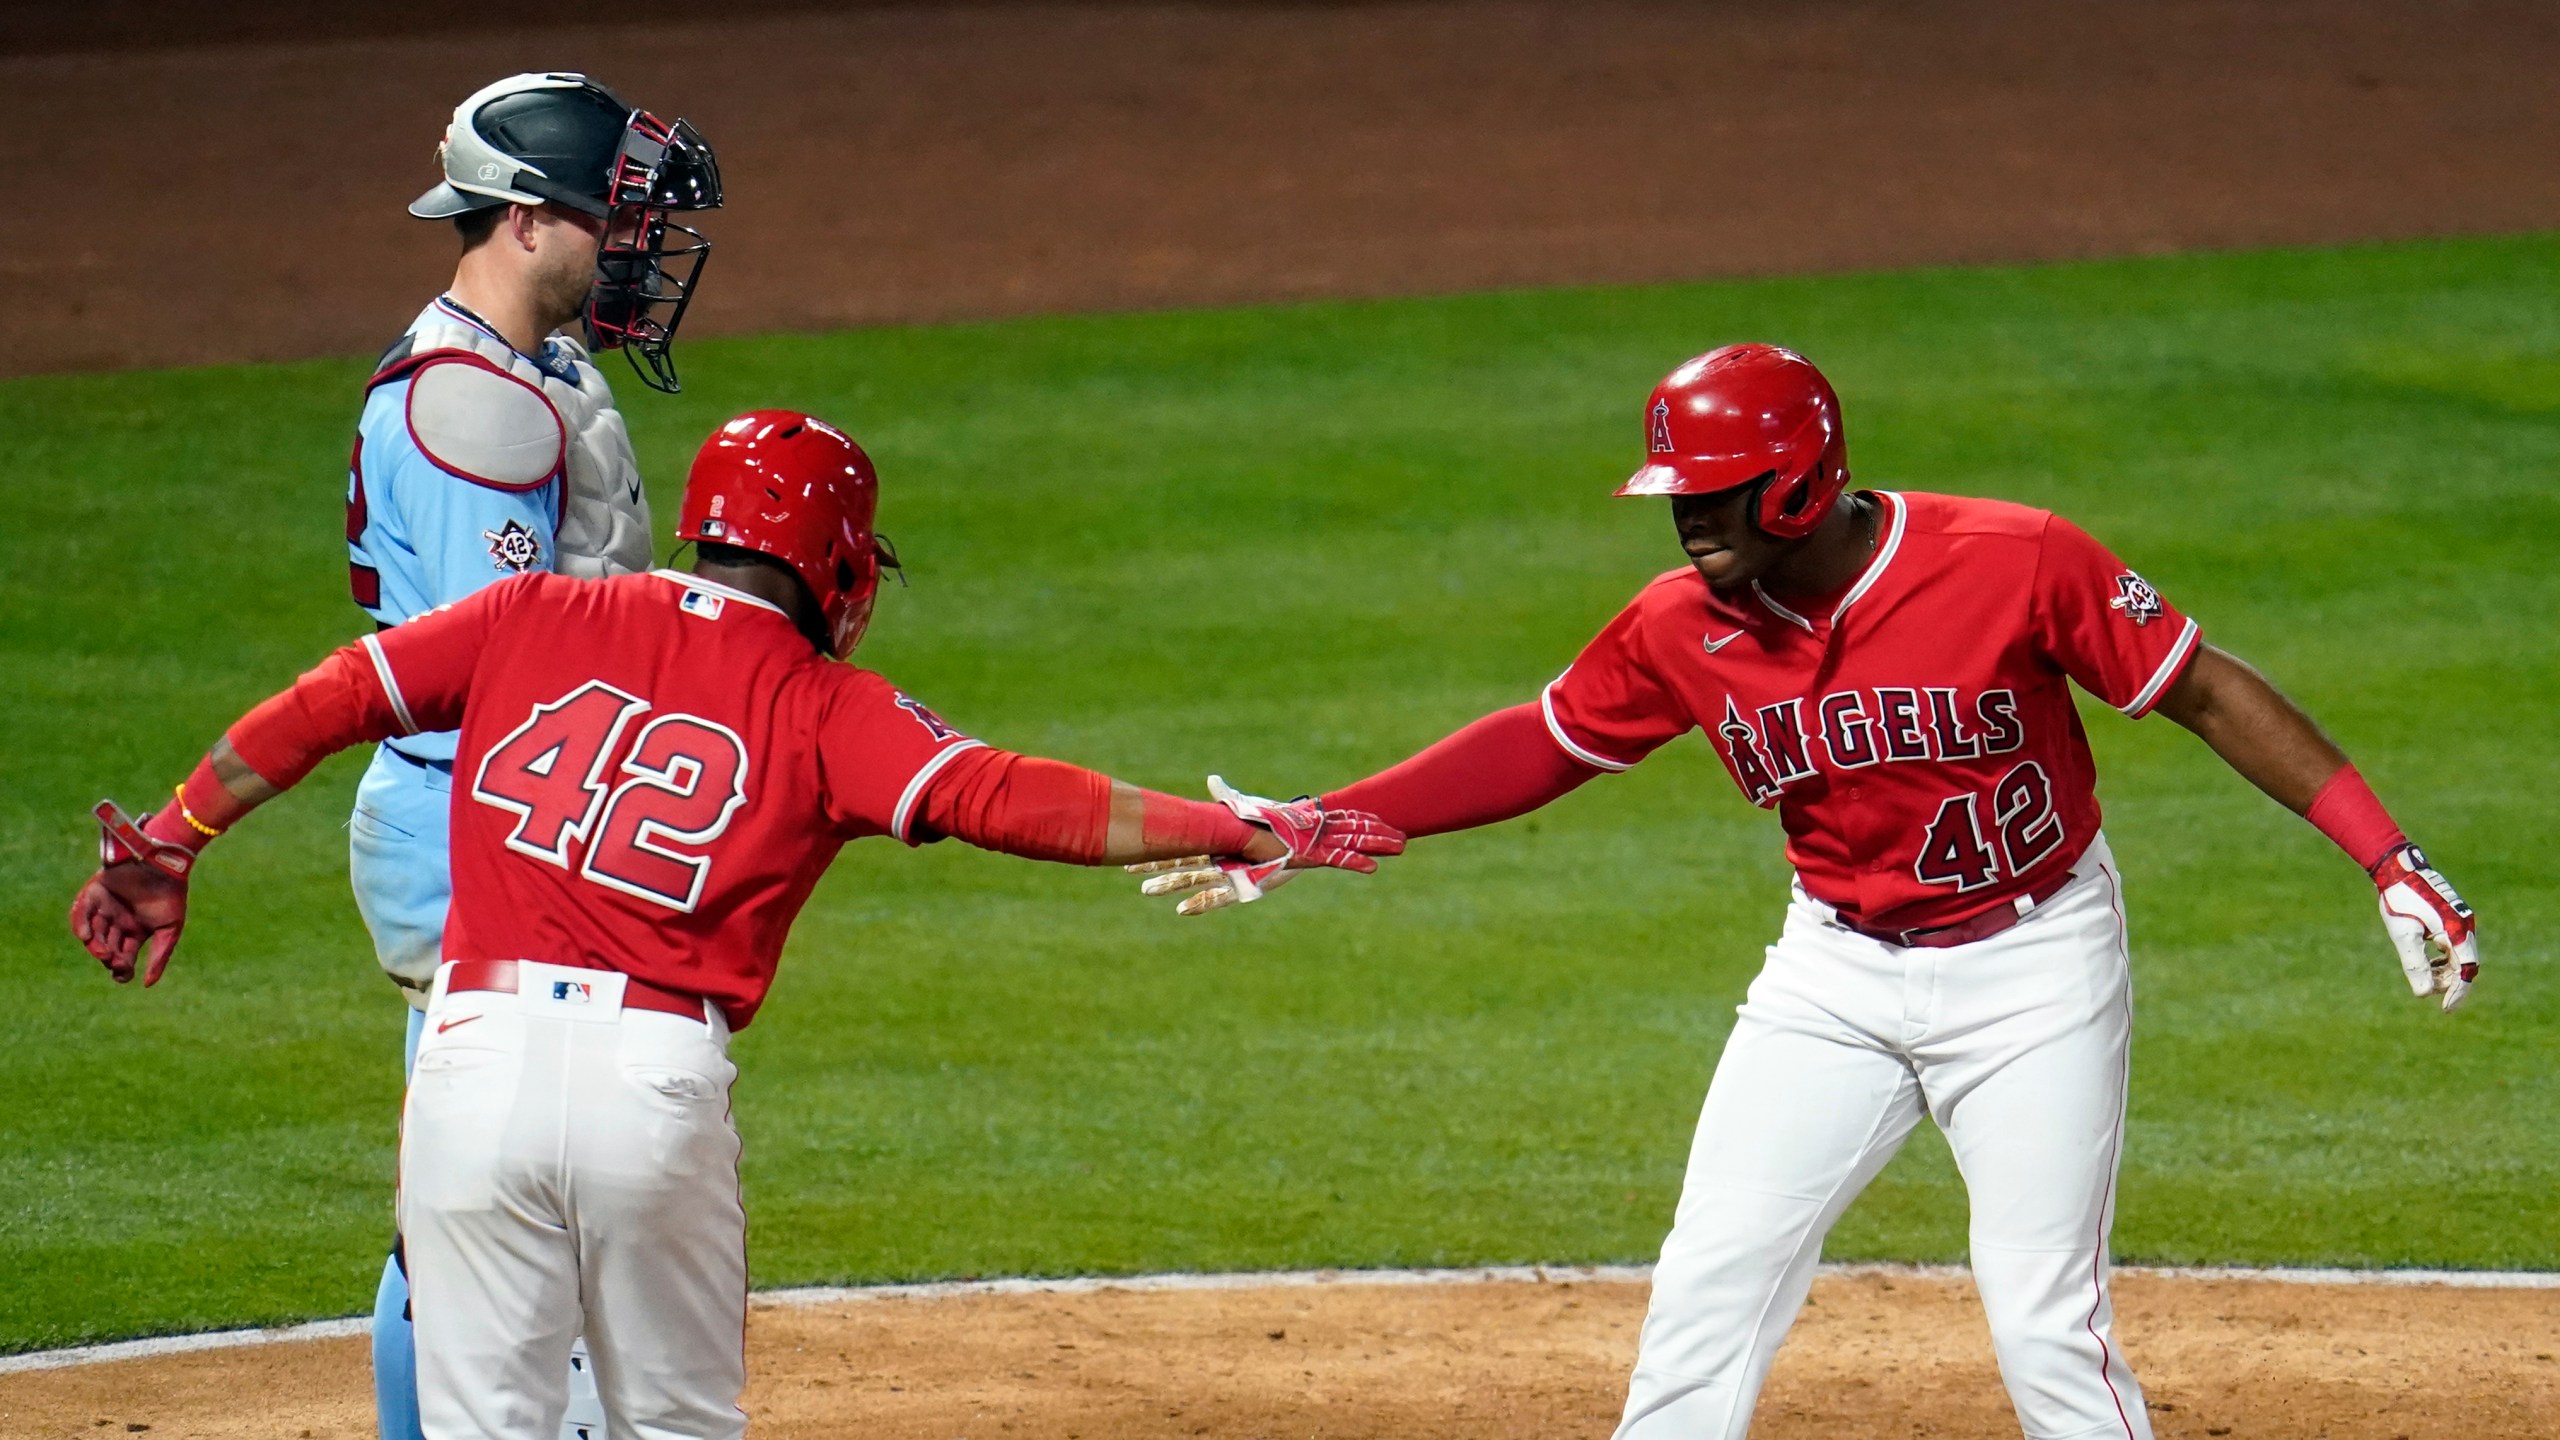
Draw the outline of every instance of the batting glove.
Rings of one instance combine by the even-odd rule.
[[[2414,995],[2442,994],[2441,1010],[2449,1013],[2462,1003],[2479,970],[2474,912],[2413,844],[2402,843],[2371,872],[2379,892],[2382,919]]]
[[[1288,848],[1284,857],[1258,862],[1235,857],[1199,856],[1129,865],[1128,872],[1147,876],[1140,889],[1144,896],[1188,895],[1176,908],[1179,915],[1192,916],[1258,900],[1302,870],[1333,867],[1374,874],[1378,857],[1400,854],[1406,846],[1404,834],[1366,811],[1328,811],[1311,796],[1283,803],[1241,793],[1214,774],[1207,780],[1211,796],[1246,822],[1268,831]]]
[[[133,980],[138,956],[143,962],[145,987],[157,984],[177,946],[185,923],[188,878],[197,855],[187,848],[153,838],[113,801],[101,801],[92,811],[101,826],[101,869],[90,877],[73,900],[68,919],[74,935],[120,984]]]

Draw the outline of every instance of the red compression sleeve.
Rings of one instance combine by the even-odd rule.
[[[382,682],[367,650],[361,644],[342,647],[299,678],[291,688],[259,704],[225,733],[235,753],[256,774],[280,790],[292,788],[327,756],[362,742],[410,733]]]
[[[954,757],[934,779],[923,800],[921,818],[930,829],[983,848],[1026,858],[1078,864],[1098,864],[1106,850],[1111,782],[1108,777],[1067,763],[981,747]]]
[[[157,808],[142,825],[145,835],[200,853],[213,837],[225,830],[250,808],[233,796],[216,775],[210,756],[200,760],[186,782],[179,787],[171,803]]]
[[[1142,842],[1152,858],[1178,858],[1193,855],[1240,855],[1256,834],[1263,833],[1221,805],[1187,800],[1158,792],[1144,791]]]
[[[2382,805],[2356,768],[2349,763],[2323,784],[2305,813],[2308,820],[2370,873],[2407,838]]]
[[[934,780],[922,803],[921,822],[932,830],[987,849],[1031,859],[1088,865],[1103,863],[1110,850],[1111,778],[1065,762],[983,748],[957,755]],[[1153,858],[1240,853],[1259,832],[1221,806],[1191,801],[1144,790],[1140,843]]]
[[[1367,810],[1412,838],[1470,828],[1512,818],[1551,803],[1602,772],[1568,756],[1548,731],[1540,705],[1531,702],[1486,716],[1398,765],[1322,797],[1325,806]]]

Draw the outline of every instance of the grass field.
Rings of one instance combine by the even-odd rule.
[[[624,390],[662,517],[697,437],[749,404],[810,407],[862,435],[886,473],[885,519],[917,581],[887,597],[863,657],[979,735],[1194,794],[1207,768],[1272,794],[1339,783],[1537,689],[1645,577],[1678,561],[1660,504],[1606,498],[1638,453],[1637,402],[1662,370],[1711,342],[1760,336],[1807,349],[1840,384],[1863,483],[2005,496],[2068,511],[2320,715],[2485,917],[2488,971],[2472,1008],[2448,1021],[2406,996],[2355,869],[2168,724],[2093,715],[2114,844],[2133,880],[2140,1018],[2118,1254],[2137,1261],[2560,1267],[2560,1087],[2552,1059],[2560,617],[2560,241],[2518,240],[1020,323],[690,344],[682,398]],[[875,842],[848,851],[800,925],[767,1017],[738,1043],[756,1279],[765,1284],[1003,1273],[1647,1259],[1667,1222],[1702,1084],[1783,899],[1778,837],[1694,738],[1523,823],[1429,842],[1376,882],[1322,876],[1255,910],[1181,923],[1110,875]],[[93,844],[83,808],[103,792],[148,805],[226,721],[359,626],[343,592],[342,470],[363,364],[353,362],[0,384],[0,457],[9,492],[0,652],[0,1012],[0,1349],[361,1310],[387,1241],[401,1005],[375,971],[345,887],[343,821],[360,760],[345,756],[218,848],[174,977],[154,993],[110,987],[58,928]],[[1841,1225],[1833,1256],[1950,1259],[1963,1251],[1963,1198],[1941,1144],[1924,1134]]]

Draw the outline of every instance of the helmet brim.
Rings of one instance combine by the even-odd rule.
[[[1687,457],[1685,462],[1657,461],[1639,469],[1613,493],[1617,497],[1695,495],[1716,494],[1750,485],[1771,471],[1763,457]]]
[[[448,182],[442,182],[423,193],[408,206],[408,211],[413,217],[430,220],[448,219],[472,211],[512,203],[505,199],[463,191]]]

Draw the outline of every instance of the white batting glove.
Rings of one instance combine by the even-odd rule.
[[[1205,855],[1128,865],[1129,873],[1150,876],[1141,885],[1142,896],[1188,895],[1176,906],[1176,914],[1195,917],[1227,906],[1254,902],[1301,872],[1288,868],[1287,858],[1262,862]]]
[[[2441,1010],[2449,1013],[2462,1003],[2479,970],[2475,919],[2471,909],[2413,844],[2402,843],[2371,872],[2378,889],[2381,915],[2414,995],[2442,994]]]
[[[1378,867],[1375,856],[1400,854],[1406,841],[1402,833],[1365,811],[1327,810],[1312,798],[1281,802],[1241,793],[1214,774],[1207,779],[1211,796],[1240,818],[1273,834],[1288,847],[1288,854],[1268,861],[1251,861],[1238,857],[1199,856],[1129,865],[1128,872],[1150,877],[1141,884],[1142,896],[1188,895],[1176,908],[1179,915],[1192,916],[1258,900],[1304,868],[1342,868],[1370,874]]]

